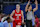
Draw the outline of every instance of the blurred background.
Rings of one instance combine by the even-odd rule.
[[[12,11],[16,9],[16,4],[20,4],[20,9],[23,10],[24,14],[24,20],[25,18],[25,7],[28,2],[28,0],[0,0],[0,13],[1,11],[3,15],[6,14],[6,15],[11,14]],[[34,14],[34,15],[38,15],[37,16],[40,20],[40,0],[36,0],[38,1],[38,9]],[[32,9],[35,8],[35,3],[34,5],[35,0],[31,0],[30,3],[31,1]]]
[[[10,14],[12,11],[13,10],[16,8],[16,4],[20,4],[21,8],[22,6],[21,10],[23,10],[25,12],[25,7],[28,1],[29,0],[0,0],[0,11],[1,11],[6,14]],[[40,0],[38,0],[38,9],[35,13],[40,19]],[[31,0],[31,4],[34,9],[35,5],[35,3],[34,5],[35,0]],[[11,8],[10,9],[10,7],[11,7]],[[24,14],[25,14],[26,13],[24,13]]]

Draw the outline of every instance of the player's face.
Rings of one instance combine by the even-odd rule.
[[[32,10],[32,6],[30,4],[29,10]]]
[[[19,10],[20,10],[20,5],[16,5],[16,9]]]

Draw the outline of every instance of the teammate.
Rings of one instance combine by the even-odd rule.
[[[31,25],[34,27],[35,24],[35,20],[34,19],[36,18],[34,16],[34,12],[37,11],[38,8],[38,3],[37,3],[37,0],[35,0],[36,7],[32,10],[32,6],[30,5],[30,0],[29,0],[28,4],[26,5],[25,11],[27,13],[27,22],[26,22],[27,24],[26,23],[27,27],[31,27]],[[31,24],[32,23],[32,24]]]
[[[20,27],[22,22],[23,24],[24,22],[24,17],[23,12],[24,11],[20,10],[20,5],[18,3],[16,6],[16,10],[13,10],[13,11],[10,16],[11,20],[12,19],[13,23],[13,27]],[[21,18],[22,16],[22,20]],[[12,17],[12,16],[13,16],[14,17]]]

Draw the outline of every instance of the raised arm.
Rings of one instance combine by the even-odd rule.
[[[24,18],[23,11],[21,11],[22,19],[22,23],[24,23]]]
[[[15,11],[14,9],[10,16],[10,18],[13,22],[15,20],[12,16],[14,15]]]
[[[36,8],[33,9],[33,13],[34,12],[38,9],[38,5],[37,0],[35,0]]]
[[[30,0],[28,2],[28,3],[25,8],[25,12],[27,12],[28,6],[30,2]]]

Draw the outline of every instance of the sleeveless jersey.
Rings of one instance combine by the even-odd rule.
[[[13,16],[14,19],[17,20],[21,20],[21,9],[18,14],[15,9],[15,14]]]

